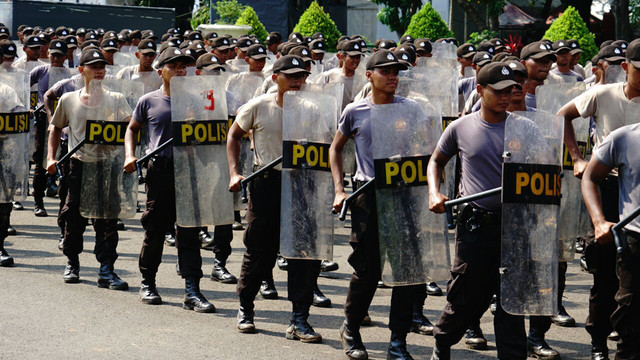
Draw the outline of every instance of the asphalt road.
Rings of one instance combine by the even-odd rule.
[[[351,268],[346,261],[350,251],[348,240],[349,228],[338,224],[334,259],[341,265],[338,271],[323,275],[319,280],[320,287],[334,303],[330,309],[312,308],[309,321],[324,339],[322,344],[306,344],[285,339],[284,332],[289,323],[291,305],[286,299],[286,273],[276,268],[274,274],[280,300],[256,299],[256,318],[257,334],[240,334],[234,329],[238,302],[234,285],[225,285],[209,280],[213,262],[211,251],[202,250],[205,276],[201,283],[204,295],[218,308],[216,314],[200,314],[182,309],[184,282],[175,273],[176,249],[166,246],[157,279],[164,305],[154,306],[142,304],[138,299],[140,280],[137,262],[143,235],[138,216],[132,220],[125,220],[127,230],[120,232],[119,257],[115,270],[131,287],[126,292],[103,289],[96,287],[98,264],[93,254],[94,232],[89,226],[85,234],[85,251],[81,255],[81,284],[63,284],[62,275],[66,259],[57,248],[59,233],[56,221],[58,199],[47,198],[45,205],[50,215],[46,218],[37,218],[32,214],[33,204],[30,200],[23,202],[26,210],[13,212],[11,220],[19,235],[7,238],[6,249],[15,257],[16,265],[11,268],[0,268],[0,359],[132,359],[220,358],[229,359],[344,359],[337,329],[344,318],[343,309]],[[564,359],[584,359],[590,356],[590,339],[583,326],[587,316],[590,276],[581,271],[576,259],[569,267],[564,303],[569,313],[577,319],[577,328],[563,328],[553,325],[547,335],[548,343],[560,352]],[[379,289],[369,310],[374,322],[372,327],[362,328],[362,335],[371,359],[385,358],[390,333],[387,327],[391,289]],[[488,312],[483,316],[481,326],[489,343],[489,351],[469,351],[462,340],[452,351],[453,359],[483,359],[496,357],[492,315]],[[410,334],[408,338],[409,350],[416,359],[429,359],[435,341],[429,336]],[[227,268],[238,276],[243,249],[242,231],[234,231],[233,250]],[[437,321],[445,302],[445,297],[427,297],[424,314],[433,322]],[[615,350],[615,344],[610,341],[609,346]]]

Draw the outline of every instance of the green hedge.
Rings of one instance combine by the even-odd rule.
[[[437,11],[427,2],[417,13],[412,16],[411,21],[406,31],[405,35],[410,35],[416,38],[428,38],[434,41],[440,38],[454,37],[454,33],[449,29],[447,25],[442,19]]]
[[[264,42],[268,34],[267,30],[264,26],[260,21],[256,13],[252,7],[247,6],[241,15],[237,20],[236,25],[248,25],[252,27],[252,28],[249,34],[255,34],[261,42]]]
[[[544,38],[554,41],[561,40],[569,40],[574,39],[578,41],[583,52],[579,63],[583,65],[598,53],[598,48],[595,43],[595,35],[589,31],[578,11],[574,7],[569,6],[558,19],[554,21],[544,35]]]
[[[305,36],[312,36],[314,33],[319,32],[323,33],[328,50],[334,52],[339,38],[342,35],[331,18],[315,0],[301,16],[298,22],[292,32],[298,32]]]

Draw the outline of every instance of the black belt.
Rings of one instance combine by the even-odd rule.
[[[470,204],[464,204],[459,207],[459,218],[458,225],[465,226],[468,231],[472,232],[480,228],[487,226],[492,226],[501,225],[502,217],[502,211],[490,211],[476,207]]]

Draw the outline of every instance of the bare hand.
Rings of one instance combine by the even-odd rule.
[[[129,173],[135,172],[137,167],[136,163],[138,159],[134,156],[128,156],[125,158],[124,169],[125,173],[129,174]]]
[[[342,209],[345,199],[349,196],[344,191],[340,191],[342,192],[339,192],[335,195],[333,205],[333,209],[336,213],[340,213]]]
[[[429,208],[432,212],[437,213],[443,213],[445,212],[445,208],[444,203],[449,200],[449,198],[441,193],[439,192],[436,194],[431,194],[430,192],[429,199]]]
[[[237,174],[233,176],[232,176],[230,180],[229,189],[230,191],[235,192],[239,192],[241,189],[241,182],[245,177],[241,175]]]
[[[614,242],[614,237],[611,228],[616,224],[608,221],[604,221],[594,225],[595,233],[595,239],[599,244],[604,245],[609,244]]]
[[[581,179],[587,167],[588,163],[588,161],[584,159],[579,159],[581,160],[574,161],[574,176]]]
[[[57,166],[58,161],[54,160],[48,160],[47,163],[47,172],[51,175],[52,175],[56,174],[57,170],[56,164]]]

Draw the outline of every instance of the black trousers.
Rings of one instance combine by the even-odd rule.
[[[64,222],[61,217],[62,210],[64,206],[65,200],[67,196],[68,190],[68,185],[67,178],[69,174],[69,166],[66,164],[61,164],[63,176],[60,180],[58,190],[59,200],[60,198],[59,210],[57,222],[63,236],[65,229]],[[64,156],[68,151],[68,140],[62,140],[60,144],[60,157]]]
[[[225,264],[232,251],[231,244],[233,238],[233,234],[232,225],[231,224],[227,225],[214,226],[213,243],[212,249],[216,259]]]
[[[154,277],[161,262],[167,224],[174,224],[176,220],[175,193],[173,159],[155,158],[148,163],[146,182],[146,190],[147,196],[146,209],[141,218],[141,222],[145,231],[144,238],[139,258],[139,268],[142,274],[149,277]],[[200,252],[201,245],[198,236],[199,228],[186,228],[177,226],[176,237],[176,246],[178,253],[179,268],[183,278],[202,278],[202,260]]]
[[[640,359],[640,300],[633,294],[640,294],[640,234],[628,232],[627,241],[629,244],[629,248],[622,256],[618,256],[617,263],[617,267],[619,278],[619,288],[615,296],[617,307],[611,316],[612,327],[618,332],[620,339],[617,345],[617,349],[615,359],[619,360],[624,359]]]
[[[595,247],[596,251],[584,250],[590,254],[594,254],[597,271],[593,275],[593,285],[590,290],[589,305],[589,313],[584,327],[591,336],[593,349],[600,351],[607,351],[607,336],[614,330],[610,319],[617,306],[615,297],[619,287],[619,282],[616,273],[616,250],[614,244],[601,245],[596,243],[593,234],[586,239],[587,247]],[[619,222],[619,214],[618,205],[619,193],[617,177],[609,176],[600,184],[601,202],[606,221]]]
[[[0,203],[0,247],[8,235],[8,228],[10,224],[10,214],[13,208],[12,203],[11,202],[7,203]]]
[[[366,314],[377,289],[377,284],[381,277],[380,252],[379,247],[377,215],[375,193],[373,189],[360,195],[351,205],[352,230],[350,240],[350,244],[353,250],[348,260],[354,271],[351,278],[345,305],[345,315],[349,329],[358,329],[362,320]],[[409,331],[412,322],[413,304],[418,293],[423,289],[425,285],[412,285],[410,286],[394,286],[392,292],[389,319],[389,329],[393,332],[405,333]]]
[[[552,322],[550,316],[530,316],[530,326],[528,340],[529,343],[534,346],[541,346],[544,340],[545,333],[549,330]],[[562,305],[562,300],[566,284],[566,274],[568,266],[567,262],[559,262],[558,269],[558,309],[560,309]]]
[[[499,269],[500,265],[501,229],[499,221],[489,224],[483,225],[472,233],[463,226],[457,226],[456,230],[455,257],[451,272],[452,278],[448,281],[447,292],[447,303],[440,318],[434,328],[434,336],[438,345],[445,348],[450,347],[460,341],[468,326],[479,319],[488,307],[493,295],[497,294],[500,300]],[[527,359],[524,317],[507,314],[502,308],[498,300],[497,312],[494,317],[494,326],[498,355],[499,359]]]
[[[35,114],[34,134],[35,142],[35,149],[32,157],[34,162],[33,189],[34,202],[36,206],[42,206],[47,184],[47,174],[43,164],[45,159],[44,160],[45,147],[47,144],[46,138],[48,121],[45,113],[41,111],[36,113]]]
[[[87,223],[87,219],[80,214],[80,201],[83,163],[79,160],[71,158],[69,165],[69,173],[67,177],[68,185],[68,190],[65,203],[59,216],[64,223],[64,230],[63,253],[70,259],[76,258],[83,250],[83,236]],[[119,239],[117,231],[117,219],[96,219],[93,225],[95,232],[95,240],[94,253],[99,263],[114,263],[118,256],[116,251]]]

